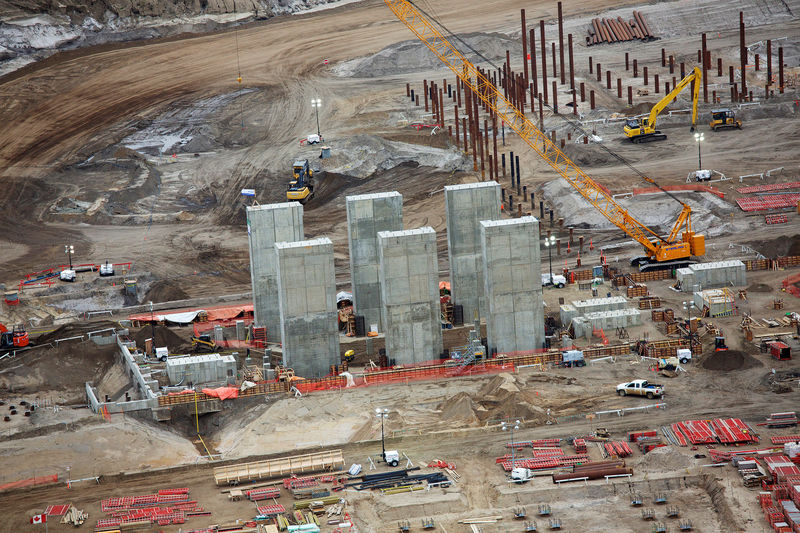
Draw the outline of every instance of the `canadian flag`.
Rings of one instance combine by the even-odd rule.
[[[31,517],[30,522],[33,524],[41,524],[46,522],[47,516],[43,514],[38,514]]]

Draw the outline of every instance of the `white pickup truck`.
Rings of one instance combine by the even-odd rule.
[[[659,384],[654,384],[650,383],[646,380],[639,379],[626,383],[619,384],[616,389],[619,396],[625,396],[632,395],[645,396],[650,399],[655,398],[659,398],[663,396],[664,392],[663,386]]]

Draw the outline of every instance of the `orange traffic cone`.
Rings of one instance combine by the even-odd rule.
[[[592,241],[592,240],[590,237],[589,249],[592,250],[594,249]]]
[[[569,241],[567,244],[567,254],[571,253],[571,247]]]

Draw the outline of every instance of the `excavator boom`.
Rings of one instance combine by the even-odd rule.
[[[572,161],[518,109],[470,62],[459,52],[423,14],[409,0],[384,0],[385,3],[406,26],[484,102],[540,156],[563,178],[610,221],[644,247],[648,258],[657,261],[672,261],[690,258],[692,254],[691,243],[695,241],[685,235],[681,242],[668,241],[637,220],[613,199],[606,189],[597,183]],[[683,226],[684,220],[677,227]]]
[[[698,67],[694,67],[692,72],[688,74],[666,95],[657,103],[653,106],[648,117],[647,126],[652,129],[655,129],[657,118],[660,114],[690,83],[694,82],[692,97],[692,129],[696,126],[697,120],[697,112],[699,93],[699,88],[702,81],[702,72]]]

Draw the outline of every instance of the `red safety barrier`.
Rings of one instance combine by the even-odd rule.
[[[687,440],[677,424],[672,424],[671,427],[673,433],[678,440],[680,446],[684,447],[688,446]]]
[[[792,207],[796,206],[800,198],[800,193],[788,193],[786,194],[780,194],[763,197],[746,197],[737,199],[737,203],[742,210],[746,212],[777,209]]]
[[[588,461],[588,456],[584,454],[582,455],[567,456],[548,458],[520,459],[514,459],[514,467],[521,467],[536,470],[551,469],[566,466],[571,466]],[[511,460],[499,462],[505,471],[512,471]]]
[[[259,515],[266,516],[270,516],[280,514],[285,512],[284,506],[279,504],[274,505],[266,506],[258,506],[257,509]]]
[[[771,444],[783,444],[791,442],[800,442],[800,435],[789,435],[787,436],[775,436],[771,437]]]
[[[776,214],[772,215],[765,215],[765,223],[768,225],[787,223],[788,219],[787,215],[779,215]]]
[[[736,189],[737,193],[746,194],[762,192],[767,192],[779,190],[798,189],[800,188],[800,182],[796,181],[795,182],[779,183],[771,184],[740,187]]]
[[[757,443],[758,439],[746,425],[739,419],[729,418],[731,419],[712,419],[711,426],[722,444],[738,444]]]

